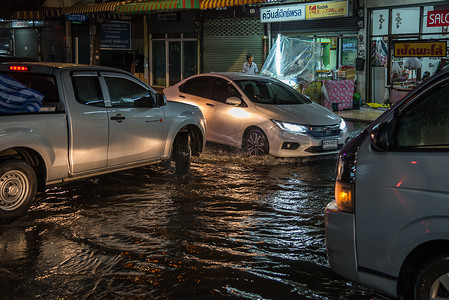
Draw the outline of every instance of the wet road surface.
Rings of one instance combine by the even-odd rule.
[[[235,150],[208,144],[205,153],[193,161],[192,174],[180,179],[162,167],[154,166],[110,174],[49,188],[32,207],[27,216],[0,226],[0,299],[175,299],[224,298],[243,299],[387,299],[365,288],[342,279],[330,270],[325,251],[324,208],[333,198],[335,156],[305,159],[282,159],[270,157],[245,157]]]

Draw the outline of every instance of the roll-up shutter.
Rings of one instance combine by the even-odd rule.
[[[359,28],[357,25],[357,17],[353,16],[348,17],[338,18],[332,18],[315,20],[299,21],[285,22],[271,23],[271,35],[274,36],[279,33],[286,34],[301,33],[328,34],[337,33],[341,34],[346,33],[356,33]]]
[[[206,20],[204,24],[203,49],[203,72],[241,72],[243,64],[246,60],[246,54],[251,53],[254,57],[254,61],[260,70],[262,66],[263,52],[263,26],[258,19],[216,19],[212,20]]]

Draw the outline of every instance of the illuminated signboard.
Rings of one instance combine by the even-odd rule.
[[[262,7],[260,10],[260,20],[262,23],[275,22],[293,21],[300,20],[305,20],[305,5],[294,4],[296,5],[290,5]]]
[[[429,11],[427,14],[427,27],[432,27],[449,26],[449,10],[440,10],[438,11]]]
[[[447,48],[446,41],[441,42],[437,41],[433,42],[396,42],[394,45],[394,56],[397,57],[446,57],[447,53]]]
[[[344,16],[348,15],[348,1],[337,1],[335,2],[325,2],[306,5],[306,19],[311,19],[331,17]]]

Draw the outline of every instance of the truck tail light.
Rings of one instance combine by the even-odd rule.
[[[11,65],[10,67],[9,65],[9,70],[14,71],[29,71],[29,67],[27,66],[21,66]]]

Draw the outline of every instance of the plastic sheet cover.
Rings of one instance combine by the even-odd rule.
[[[0,73],[0,114],[18,113],[31,112],[37,112],[41,108],[44,95],[34,90],[29,88],[23,84],[8,76]]]
[[[261,74],[271,76],[287,83],[292,86],[307,85],[316,79],[316,71],[321,62],[321,48],[319,43],[313,40],[306,40],[298,38],[290,38],[279,34],[260,72]]]

